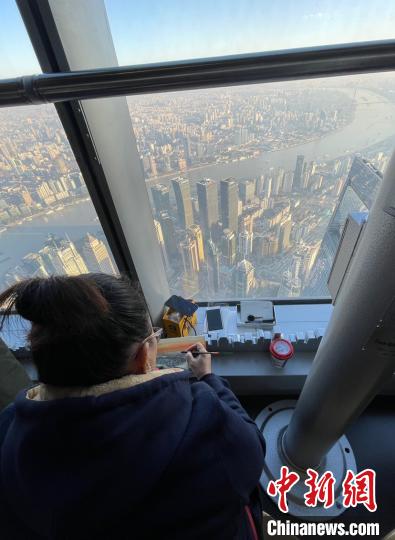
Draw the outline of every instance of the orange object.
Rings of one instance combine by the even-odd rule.
[[[187,337],[170,338],[166,338],[162,339],[158,344],[158,355],[175,352],[180,352],[184,351],[189,347],[197,343],[201,343],[203,346],[207,346],[205,340],[203,336],[185,336]]]

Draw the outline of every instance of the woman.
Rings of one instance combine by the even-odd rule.
[[[172,539],[209,539],[256,538],[251,526],[252,515],[258,520],[259,506],[252,496],[262,471],[265,446],[261,434],[224,381],[211,373],[211,355],[187,356],[192,373],[177,369],[156,370],[157,341],[161,332],[152,327],[143,300],[125,279],[101,274],[88,274],[76,277],[55,277],[19,282],[0,295],[0,305],[6,306],[5,317],[13,309],[32,324],[29,336],[33,360],[37,368],[40,384],[17,395],[15,402],[0,415],[0,537],[7,539]],[[197,344],[197,349],[203,353],[205,349]]]

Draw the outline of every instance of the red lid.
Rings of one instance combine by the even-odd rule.
[[[270,352],[273,357],[281,360],[285,360],[291,358],[294,354],[294,349],[292,344],[290,341],[283,338],[278,338],[271,341],[269,349]]]

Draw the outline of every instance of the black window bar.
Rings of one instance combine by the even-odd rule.
[[[0,106],[7,106],[46,103],[54,103],[95,98],[226,86],[344,75],[395,70],[395,40],[369,42],[338,45],[250,54],[137,66],[125,66],[81,71],[49,73],[21,77],[0,81]]]

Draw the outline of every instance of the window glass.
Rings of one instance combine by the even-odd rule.
[[[391,39],[395,38],[395,3],[384,0],[357,0],[342,2],[335,0],[283,0],[279,1],[265,0],[202,0],[198,1],[168,0],[161,2],[157,0],[104,0],[116,51],[120,65],[148,63],[286,49],[376,40]]]
[[[328,296],[327,279],[345,221],[350,211],[369,211],[395,142],[395,75],[388,73],[257,85],[128,97],[129,109],[149,193],[157,235],[172,292],[204,300],[250,297],[303,297]]]
[[[0,68],[0,78],[9,78],[36,73],[41,73],[41,69],[39,65],[29,38],[23,22],[14,0],[1,0],[1,18],[0,41],[0,51],[1,55]]]
[[[45,277],[52,274],[76,275],[90,271],[116,274],[115,263],[67,138],[53,105],[43,105],[0,109],[0,289],[26,277],[40,276]]]

